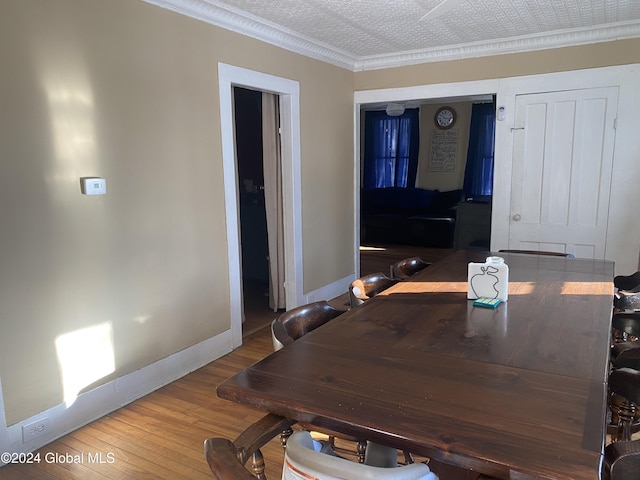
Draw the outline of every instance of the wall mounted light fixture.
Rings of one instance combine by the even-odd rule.
[[[400,116],[404,113],[405,109],[405,108],[403,104],[395,103],[389,103],[387,106],[386,111],[387,115],[392,116]]]

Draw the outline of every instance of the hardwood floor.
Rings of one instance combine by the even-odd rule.
[[[274,313],[260,305],[251,324],[254,333],[246,332],[243,347],[170,384],[47,445],[34,453],[39,455],[40,463],[24,465],[10,464],[0,468],[0,480],[68,480],[190,479],[211,479],[212,475],[203,456],[203,443],[206,438],[216,436],[233,439],[245,428],[263,415],[259,412],[219,398],[214,391],[220,382],[271,353],[273,349],[268,325]],[[420,254],[428,262],[449,254],[450,250],[375,246],[373,249],[364,249],[362,255],[362,272],[388,271],[389,262]],[[278,439],[274,439],[263,450],[269,479],[281,478],[283,452]]]
[[[40,455],[41,462],[37,464],[21,465],[10,464],[0,468],[0,480],[100,479],[177,479],[211,479],[212,475],[204,458],[203,443],[207,437],[218,436],[233,439],[246,427],[261,417],[260,412],[217,398],[215,389],[220,382],[272,352],[272,346],[269,329],[265,328],[246,338],[243,347],[170,384],[47,445],[35,453]],[[270,479],[280,478],[282,465],[282,449],[278,439],[268,444],[263,451],[267,464],[267,474]],[[81,463],[72,463],[79,459]]]

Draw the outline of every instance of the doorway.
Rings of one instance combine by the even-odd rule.
[[[242,269],[240,239],[239,195],[240,189],[237,176],[236,147],[233,114],[233,88],[237,86],[277,94],[279,97],[281,137],[284,220],[285,278],[286,309],[293,308],[303,303],[302,276],[303,269],[302,244],[300,143],[300,107],[299,82],[225,64],[219,62],[218,70],[224,191],[225,201],[229,290],[230,339],[232,348],[242,345],[243,292],[242,285]]]
[[[262,92],[240,87],[233,87],[234,103],[234,114],[239,197],[240,235],[242,274],[243,304],[244,317],[243,322],[243,336],[247,336],[269,324],[275,313],[270,307],[268,230],[265,203],[265,190],[263,152]]]
[[[361,143],[364,154],[361,163],[363,184],[360,190],[360,231],[361,261],[376,251],[383,257],[385,250],[392,250],[399,246],[429,248],[447,253],[453,249],[482,248],[488,249],[490,244],[493,152],[495,133],[495,102],[493,94],[440,98],[416,99],[396,103],[408,108],[402,116],[390,116],[383,104],[363,105],[361,119],[367,124],[361,131]],[[419,150],[416,163],[411,164],[416,173],[409,177],[409,167],[401,171],[409,179],[405,185],[388,188],[387,171],[378,167],[378,158],[387,159],[389,128],[378,128],[378,124],[386,124],[392,120],[410,122],[407,111],[416,114],[419,124],[419,134],[412,137],[406,135],[395,142],[399,147],[404,141]],[[446,110],[452,117],[451,123],[444,127],[438,123],[439,114]]]

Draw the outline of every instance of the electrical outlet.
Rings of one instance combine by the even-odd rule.
[[[41,419],[26,425],[23,425],[22,430],[23,444],[48,434],[50,433],[50,421],[49,417],[45,417]]]

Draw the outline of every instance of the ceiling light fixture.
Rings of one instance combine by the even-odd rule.
[[[405,109],[404,105],[397,103],[389,103],[387,106],[386,110],[386,114],[390,116],[400,116],[404,113]]]

